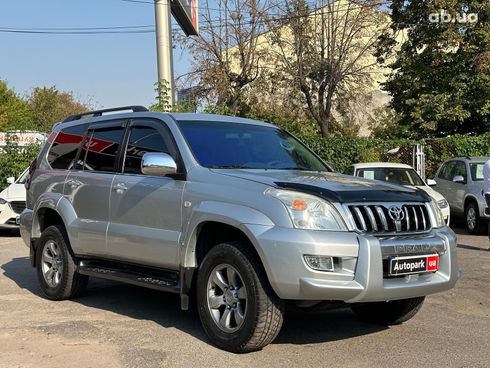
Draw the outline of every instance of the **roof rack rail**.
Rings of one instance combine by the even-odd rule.
[[[81,119],[84,117],[97,117],[101,116],[105,113],[111,112],[122,111],[130,110],[134,112],[146,112],[150,111],[145,107],[136,105],[134,106],[127,106],[112,108],[98,110],[85,112],[78,114],[70,115],[61,122],[64,123]]]

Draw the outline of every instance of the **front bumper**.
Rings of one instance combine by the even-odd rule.
[[[14,212],[11,208],[7,202],[6,204],[0,205],[0,229],[18,229],[19,227],[18,221],[19,215],[18,213]]]
[[[336,232],[312,231],[250,225],[249,229],[254,235],[271,285],[280,298],[296,300],[341,301],[349,303],[382,301],[411,298],[435,293],[451,289],[459,278],[456,251],[456,239],[454,233],[447,227],[432,230],[429,234],[386,239],[350,232]],[[395,255],[401,256],[439,253],[439,267],[438,272],[389,278],[384,276],[383,260]],[[303,258],[304,254],[330,256],[337,260],[334,271],[330,272],[315,271],[307,266]]]

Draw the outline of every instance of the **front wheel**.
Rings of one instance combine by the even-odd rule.
[[[197,302],[200,319],[205,331],[214,344],[223,349],[237,353],[241,353],[259,350],[273,341],[281,329],[284,312],[284,303],[274,292],[268,282],[264,271],[260,265],[260,260],[243,243],[237,242],[217,244],[208,253],[200,266],[197,281]]]
[[[353,304],[351,307],[352,311],[361,319],[365,321],[385,325],[393,325],[400,324],[407,321],[415,316],[421,308],[426,297],[418,297],[407,299],[397,300],[386,302],[376,302],[360,304]]]
[[[473,235],[478,234],[481,232],[482,227],[480,218],[479,213],[478,205],[476,203],[472,202],[467,205],[467,206],[465,210],[465,218],[466,228],[468,232],[469,233]]]

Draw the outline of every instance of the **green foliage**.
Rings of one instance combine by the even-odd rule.
[[[379,46],[379,59],[384,62],[394,56],[395,60],[391,65],[393,70],[385,86],[386,90],[392,95],[391,107],[399,114],[397,135],[412,138],[441,137],[454,134],[481,134],[490,130],[490,39],[490,3],[486,0],[456,0],[452,1],[394,0],[391,5],[392,13],[392,31],[381,36]],[[441,15],[441,10],[447,11],[454,22],[434,21],[434,14]],[[461,15],[476,14],[479,22],[474,23],[460,22]],[[404,31],[406,40],[398,51],[396,45],[396,36]]]
[[[28,103],[20,97],[11,89],[10,89],[5,81],[0,80],[0,131],[11,130],[28,130],[33,128],[32,116],[32,112]]]
[[[149,106],[150,111],[161,112],[167,112],[171,111],[172,106],[170,102],[170,93],[171,93],[168,81],[163,79],[155,83],[155,87],[154,90],[156,93],[155,103]]]
[[[78,101],[75,97],[72,92],[66,92],[58,90],[54,85],[50,87],[37,87],[33,89],[27,98],[27,102],[31,110],[32,116],[33,128],[34,130],[47,132],[51,130],[53,124],[62,120],[66,117],[70,115],[86,111],[93,109],[89,104]]]
[[[9,88],[5,81],[0,80],[0,131],[18,130],[21,131],[27,130],[46,131],[50,131],[53,124],[72,114],[78,113],[92,109],[90,104],[81,102],[70,92],[59,91],[55,86],[49,87],[36,87],[25,97],[18,96],[13,89]]]
[[[337,171],[346,173],[352,164],[362,162],[395,162],[412,164],[413,147],[419,143],[424,145],[426,157],[426,178],[432,178],[441,163],[449,158],[461,156],[490,156],[490,133],[478,136],[456,135],[448,137],[423,140],[393,139],[388,140],[375,138],[335,137],[324,139],[320,137],[308,134],[304,135],[296,135],[323,159],[333,165]],[[388,153],[388,151],[399,148],[395,154]]]
[[[17,137],[13,134],[11,135],[7,134],[6,145],[3,151],[0,155],[0,188],[4,189],[7,185],[6,180],[9,177],[13,177],[17,178],[29,165],[36,156],[39,150],[39,145],[35,144],[20,148],[17,142]]]

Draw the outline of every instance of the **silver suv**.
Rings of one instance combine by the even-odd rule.
[[[55,127],[38,157],[31,165],[26,209],[21,216],[21,233],[30,250],[31,265],[36,267],[40,286],[45,296],[53,300],[73,298],[83,291],[89,276],[106,278],[180,294],[182,309],[188,309],[190,296],[194,299],[205,332],[216,346],[234,352],[246,352],[259,349],[272,342],[281,329],[286,302],[304,309],[335,306],[349,307],[362,319],[383,324],[397,324],[412,318],[421,307],[426,295],[451,289],[458,279],[455,235],[445,224],[438,206],[419,190],[333,173],[325,163],[294,137],[274,125],[246,119],[218,115],[150,113],[137,106],[129,113],[104,114],[118,109],[98,111],[69,117]]]
[[[477,234],[487,230],[485,224],[490,219],[490,215],[485,213],[486,203],[483,191],[483,168],[485,163],[490,157],[457,157],[444,162],[439,168],[436,174],[435,180],[437,185],[433,188],[439,192],[448,200],[452,214],[457,217],[464,217],[467,231],[471,234]]]

